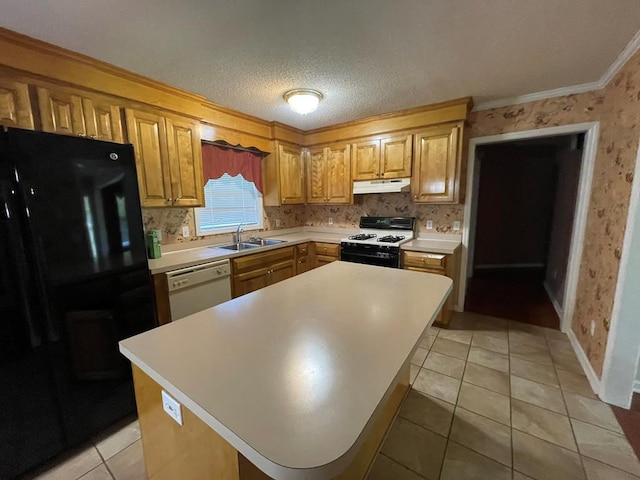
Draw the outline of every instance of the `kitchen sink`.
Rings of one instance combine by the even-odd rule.
[[[236,243],[221,245],[217,245],[209,248],[218,248],[236,251],[239,251],[247,249],[257,248],[262,245],[260,245],[253,243],[242,242],[240,243]]]
[[[251,240],[251,239],[246,242],[243,243],[247,243],[258,246],[267,246],[274,245],[285,242],[284,240],[270,239],[255,239]]]

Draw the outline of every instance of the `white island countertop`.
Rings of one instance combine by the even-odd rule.
[[[424,331],[432,323],[451,289],[452,281],[444,276],[344,262],[335,262],[120,342],[120,350],[125,356],[265,473],[276,479],[325,479],[333,477],[347,467],[357,452],[374,413],[396,384],[399,373],[410,357]]]

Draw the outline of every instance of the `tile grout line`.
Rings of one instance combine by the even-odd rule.
[[[584,461],[584,456],[582,455],[575,431],[574,429],[569,410],[564,393],[563,389],[559,388],[567,414],[567,416],[575,444],[578,455],[585,479],[589,478],[588,477]],[[552,361],[555,375],[560,386],[560,382],[558,376],[556,367],[555,360],[552,355]],[[548,339],[547,340],[548,347],[550,347]]]
[[[98,448],[96,444],[92,442],[93,445],[102,461],[102,465],[104,465],[112,479],[115,480],[115,476],[107,464],[105,459],[103,455]],[[123,447],[123,449],[121,451],[125,449]]]
[[[460,380],[460,385],[459,385],[453,410],[451,422],[449,426],[442,458],[437,478],[441,479],[448,450],[449,446],[451,433],[453,424],[455,421],[456,412],[458,407],[457,407],[462,386],[462,379],[466,370],[467,363],[470,350],[470,345],[469,343],[467,350],[465,358],[465,363],[463,368],[462,377]]]
[[[425,476],[413,470],[407,466],[401,463],[390,457],[382,452],[379,452],[378,455],[381,455],[385,457],[392,462],[413,473],[417,475],[418,477],[423,478],[427,480]]]

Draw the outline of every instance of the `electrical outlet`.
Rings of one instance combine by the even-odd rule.
[[[454,221],[453,224],[453,230],[456,231],[460,230],[461,225],[460,222],[461,221]]]
[[[182,423],[181,404],[171,397],[162,389],[162,402],[164,411],[180,425],[184,424]]]
[[[278,229],[281,225],[281,221],[280,219],[276,219],[275,222],[276,229],[277,227]]]
[[[334,218],[330,217],[328,219],[328,225],[333,225],[333,219]]]
[[[184,238],[188,238],[189,236],[189,227],[187,226],[183,226],[182,229],[182,237]]]
[[[589,331],[591,336],[593,336],[595,332],[595,328],[596,326],[595,321],[592,320],[590,324],[590,329]]]
[[[431,230],[429,229],[433,229],[433,224],[432,220],[427,220],[426,223],[426,229]]]

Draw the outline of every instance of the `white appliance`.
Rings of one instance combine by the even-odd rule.
[[[340,259],[343,261],[399,268],[400,264],[400,245],[414,239],[415,217],[360,217],[360,230],[358,234],[350,236],[341,240]]]
[[[397,179],[371,180],[372,181],[357,181],[353,182],[353,194],[387,193],[410,192],[410,178],[399,178]]]
[[[172,322],[197,312],[207,309],[231,299],[230,270],[229,260],[222,260],[176,270],[167,273],[170,305]]]

